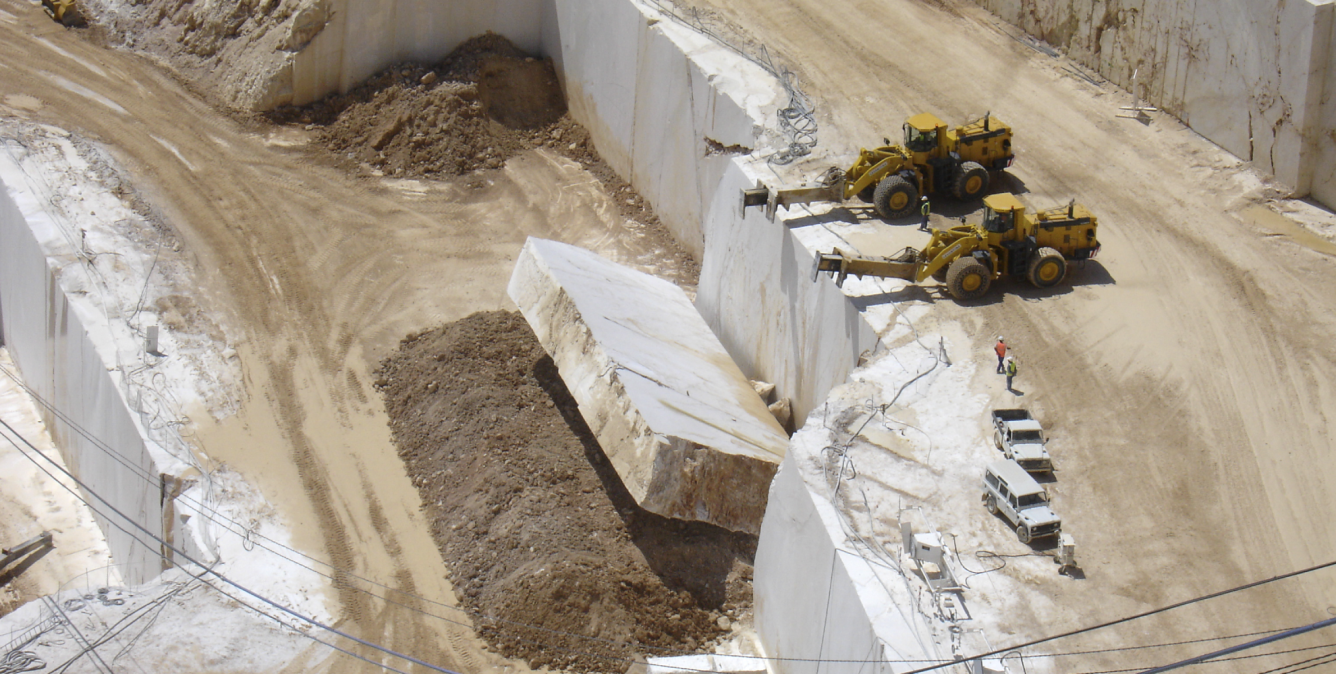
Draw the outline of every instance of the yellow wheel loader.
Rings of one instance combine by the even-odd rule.
[[[962,224],[944,230],[935,228],[928,244],[921,250],[907,248],[892,257],[861,257],[845,253],[838,249],[828,254],[818,254],[813,271],[813,281],[822,272],[832,273],[841,287],[848,275],[906,279],[917,284],[931,278],[944,283],[957,300],[975,299],[985,294],[993,281],[1003,276],[1023,276],[1040,289],[1055,286],[1065,278],[1069,261],[1079,262],[1094,258],[1102,245],[1097,240],[1097,217],[1073,201],[1066,206],[1037,212],[1031,217],[1022,203],[1014,195],[1002,193],[984,197],[985,213],[980,225]]]
[[[970,200],[983,195],[990,183],[990,173],[1005,169],[1013,163],[1011,127],[987,114],[977,121],[952,129],[931,113],[922,113],[907,120],[903,126],[904,145],[892,145],[890,139],[884,139],[885,145],[874,149],[862,148],[856,161],[849,169],[831,168],[817,185],[771,191],[760,182],[755,189],[743,190],[742,207],[765,206],[767,217],[773,220],[778,207],[824,201],[841,202],[859,195],[871,200],[877,212],[887,220],[904,217],[916,211],[919,196],[923,194],[947,194],[961,200]]]
[[[86,25],[86,21],[73,0],[42,0],[43,7],[52,19],[68,27],[81,27]]]

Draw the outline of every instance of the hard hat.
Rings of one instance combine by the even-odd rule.
[[[1004,341],[1003,337],[999,335],[997,339],[998,339],[999,343],[1000,342]]]
[[[924,196],[921,196],[921,201],[928,201],[928,197],[926,195],[922,195]]]

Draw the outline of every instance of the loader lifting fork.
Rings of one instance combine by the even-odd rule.
[[[1023,204],[1012,194],[989,195],[983,200],[986,207],[982,224],[963,224],[947,229],[934,229],[929,243],[921,250],[907,247],[892,257],[862,257],[836,249],[832,253],[818,253],[814,266],[813,281],[822,271],[834,275],[839,286],[851,275],[858,277],[900,278],[919,284],[929,278],[945,282],[951,294],[958,300],[970,300],[984,295],[993,281],[1003,276],[1023,275],[1039,288],[1053,287],[1065,278],[1069,261],[1081,262],[1095,257],[1101,246],[1096,237],[1097,218],[1073,200],[1067,206],[1048,209],[1029,216]]]

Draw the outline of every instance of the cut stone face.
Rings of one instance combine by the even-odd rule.
[[[586,421],[632,496],[646,510],[677,519],[705,521],[740,532],[759,533],[771,480],[789,444],[786,434],[681,289],[666,281],[623,267],[580,248],[530,237],[519,257],[507,290],[558,368]]]

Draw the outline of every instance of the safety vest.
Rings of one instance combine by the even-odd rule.
[[[1007,346],[1002,342],[998,342],[995,348],[995,350],[999,358],[1004,357],[1007,350]]]
[[[930,213],[930,202],[926,200],[922,202],[921,211],[922,216],[928,216]]]
[[[1017,366],[1015,360],[1009,362],[1007,366],[1007,374],[1014,377],[1017,373]]]

